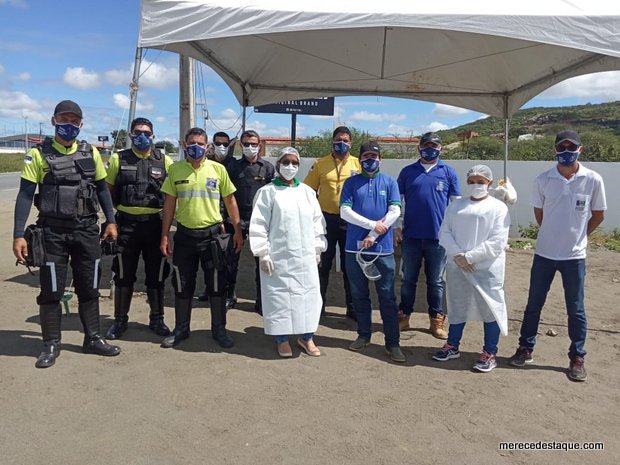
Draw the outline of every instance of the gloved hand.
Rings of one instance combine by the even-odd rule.
[[[497,199],[502,201],[508,205],[512,205],[516,203],[517,199],[517,193],[515,189],[508,178],[504,179],[500,179],[498,182],[498,186],[494,189],[490,189],[490,193]]]
[[[259,266],[262,271],[269,276],[271,276],[274,270],[274,264],[269,254],[267,254],[259,258]]]
[[[319,265],[321,261],[321,253],[317,253],[316,256],[316,261],[317,265]]]
[[[468,263],[464,254],[460,253],[462,254],[459,254],[455,255],[453,259],[456,265],[462,270],[466,272],[471,272],[475,271],[471,264]]]

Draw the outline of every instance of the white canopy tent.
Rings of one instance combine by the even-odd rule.
[[[606,0],[525,0],[509,3],[484,0],[437,0],[421,2],[396,0],[368,1],[342,0],[338,2],[319,0],[291,2],[286,0],[142,0],[142,16],[138,47],[163,49],[194,58],[208,65],[221,76],[244,107],[312,97],[363,95],[378,95],[438,102],[469,109],[506,119],[535,95],[565,79],[584,74],[620,69],[620,5]]]
[[[378,95],[417,99],[449,104],[500,117],[509,116],[535,95],[565,79],[582,74],[620,69],[620,5],[606,0],[525,0],[513,3],[472,0],[465,2],[452,0],[414,1],[388,0],[368,2],[345,0],[336,3],[319,0],[294,2],[279,0],[143,0],[139,47],[164,49],[192,57],[212,67],[227,83],[241,104],[251,106],[302,98],[345,95]]]

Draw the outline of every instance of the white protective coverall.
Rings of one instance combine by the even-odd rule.
[[[468,197],[455,200],[447,207],[439,234],[439,244],[445,248],[447,257],[446,272],[446,283],[447,305],[450,322],[456,324],[471,321],[497,322],[503,334],[507,336],[507,314],[504,293],[505,254],[508,239],[510,220],[507,206],[501,201],[489,196],[482,200],[473,201]],[[474,268],[474,272],[465,272],[454,263],[453,256],[463,252],[468,262]]]
[[[317,330],[322,306],[317,261],[317,255],[326,249],[325,230],[325,221],[314,191],[309,186],[300,183],[295,186],[284,186],[273,183],[262,187],[255,196],[249,231],[250,249],[257,258],[269,254],[274,262],[274,272],[269,276],[262,270],[260,275],[265,333],[269,335],[286,335],[312,333]]]

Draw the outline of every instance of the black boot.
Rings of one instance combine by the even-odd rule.
[[[84,302],[79,302],[78,307],[79,314],[84,330],[85,334],[83,346],[83,352],[93,354],[104,356],[115,356],[121,353],[120,347],[108,344],[105,339],[101,334],[100,329],[100,318],[98,297]]]
[[[133,294],[133,287],[123,287],[115,286],[114,295],[114,317],[115,319],[113,323],[106,333],[106,338],[112,340],[120,338],[127,329],[128,316]]]
[[[225,328],[226,324],[226,318],[225,297],[221,296],[211,296],[211,315],[212,321],[211,328],[213,337],[222,348],[229,348],[234,345],[234,341],[230,336]]]
[[[229,283],[228,286],[227,290],[227,294],[225,303],[227,311],[228,309],[234,308],[237,302],[237,298],[235,290],[235,284],[237,283]]]
[[[161,344],[161,347],[166,348],[171,348],[177,345],[182,341],[190,337],[190,327],[192,304],[192,298],[181,298],[177,296],[175,299],[175,326],[173,331],[168,337],[164,338]]]
[[[150,312],[149,319],[150,319],[149,326],[150,330],[159,336],[167,336],[171,334],[169,327],[164,322],[164,290],[156,288],[147,288],[147,297],[150,308]]]
[[[39,310],[43,341],[43,348],[35,364],[36,368],[44,368],[51,367],[60,354],[61,326],[61,306],[59,302],[57,303],[40,305]]]

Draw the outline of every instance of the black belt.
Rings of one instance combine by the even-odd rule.
[[[40,216],[37,223],[43,226],[58,227],[66,229],[84,229],[92,225],[97,223],[98,217],[95,215],[79,219],[63,219],[52,217],[44,216]]]
[[[124,220],[130,222],[151,222],[160,221],[161,217],[159,213],[147,214],[132,214],[120,211],[118,211],[117,214],[119,219]]]
[[[195,229],[186,227],[179,223],[177,223],[177,232],[179,232],[190,237],[197,238],[204,238],[213,237],[220,234],[220,227],[222,223],[218,223],[204,228],[199,228]]]

